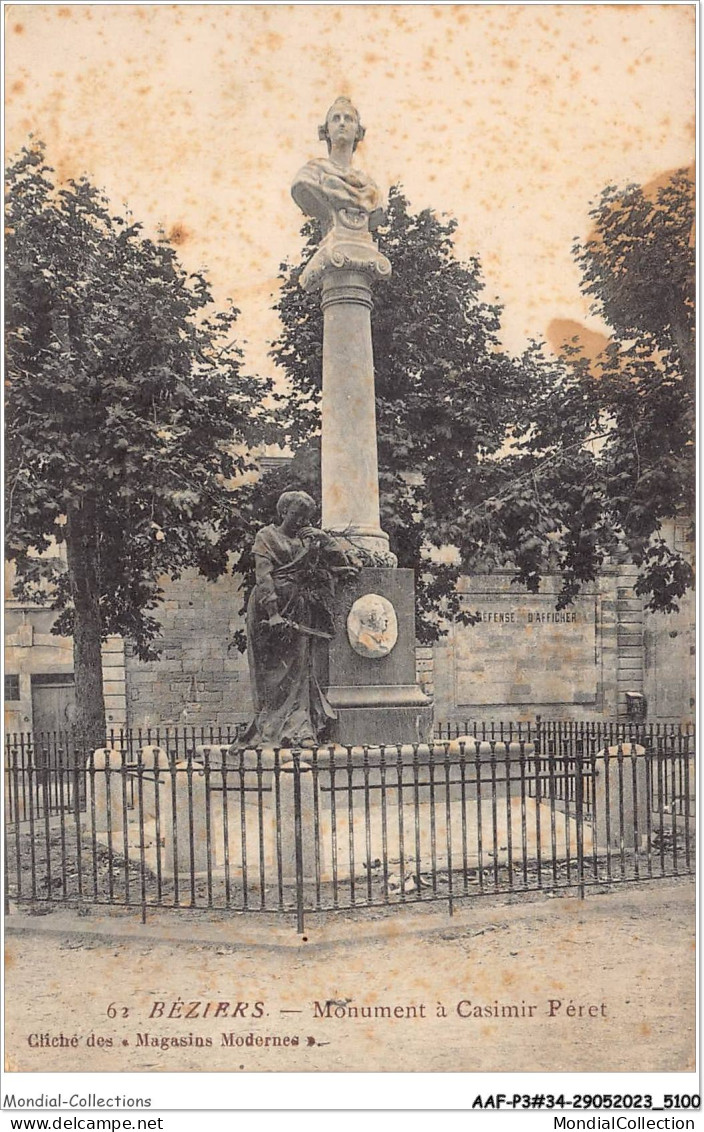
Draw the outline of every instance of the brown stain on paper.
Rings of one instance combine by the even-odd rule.
[[[179,247],[188,241],[190,234],[185,225],[181,223],[176,223],[172,225],[167,234],[167,238],[169,242]]]

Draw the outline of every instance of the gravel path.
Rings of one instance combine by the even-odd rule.
[[[9,917],[6,941],[6,1046],[9,1069],[25,1071],[285,1070],[290,1071],[680,1071],[694,1069],[695,884],[682,880],[625,888],[581,901],[573,897],[513,905],[477,902],[454,918],[412,916],[404,910],[373,922],[350,917],[308,927],[306,944],[263,917],[234,944],[238,921],[213,926],[207,943],[184,916],[166,921],[172,939],[119,938],[120,919],[104,922],[96,933],[51,928],[52,914],[31,920]],[[117,1018],[106,1016],[110,1003],[118,1003]]]

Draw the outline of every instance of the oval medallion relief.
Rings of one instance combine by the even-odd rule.
[[[389,600],[380,595],[370,593],[358,598],[354,603],[348,615],[347,622],[348,639],[353,650],[361,656],[369,658],[381,658],[389,654],[396,644],[398,633],[397,617],[393,606]]]

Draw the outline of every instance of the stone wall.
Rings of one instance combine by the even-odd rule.
[[[434,700],[435,694],[434,669],[434,650],[433,646],[426,646],[416,645],[416,682],[422,689],[427,696]]]
[[[5,608],[5,641],[4,666],[6,675],[16,678],[18,697],[4,701],[4,726],[6,732],[26,732],[34,730],[37,725],[35,707],[35,680],[46,680],[52,674],[65,678],[65,687],[73,689],[73,638],[58,636],[50,632],[56,616],[50,610],[9,600]],[[102,645],[102,660],[107,726],[117,728],[125,725],[126,717],[124,646],[121,637],[111,636]],[[57,718],[51,729],[61,729],[69,725],[72,714],[65,719]]]
[[[689,591],[680,599],[678,612],[654,614],[646,611],[644,615],[644,690],[648,705],[649,718],[675,724],[694,721],[696,702],[696,597],[694,591]],[[666,540],[693,564],[695,551],[693,527],[683,519],[665,526]]]
[[[586,720],[626,716],[628,692],[644,692],[643,601],[634,594],[635,567],[610,565],[565,611],[556,611],[555,606],[560,587],[558,578],[544,578],[538,596],[512,585],[509,571],[463,579],[463,602],[470,611],[480,613],[482,619],[472,627],[455,625],[434,649],[435,718],[443,720],[527,720],[536,717]]]
[[[126,726],[127,718],[125,651],[125,645],[123,639],[118,636],[111,636],[104,643],[102,647],[103,666],[103,688],[105,701],[106,721],[108,729],[119,729]]]
[[[50,611],[7,601],[5,609],[5,639],[4,668],[6,674],[18,677],[19,699],[4,701],[4,725],[7,732],[25,732],[33,730],[32,676],[41,673],[57,673],[68,676],[73,670],[73,648],[72,639],[50,634],[55,615]]]
[[[618,716],[625,716],[627,709],[627,692],[643,695],[644,685],[644,621],[643,600],[635,594],[633,587],[638,572],[635,566],[622,566],[617,580],[616,595],[617,631]]]
[[[126,657],[127,709],[129,727],[140,728],[158,724],[168,726],[232,725],[247,720],[251,710],[246,656],[230,645],[235,630],[244,626],[239,611],[243,601],[238,578],[227,576],[211,583],[192,571],[177,582],[162,580],[166,601],[154,612],[162,624],[161,660],[153,662],[140,662],[128,645]]]
[[[694,595],[684,597],[679,612],[667,614],[644,614],[644,691],[648,706],[648,717],[659,721],[678,724],[694,720],[696,705],[696,623],[695,619],[696,609]]]
[[[634,594],[635,567],[606,566],[597,582],[574,605],[575,621],[536,620],[536,615],[553,613],[558,579],[544,578],[539,599],[511,585],[508,572],[465,579],[464,590],[470,608],[481,608],[486,618],[472,629],[456,626],[433,648],[422,646],[416,648],[416,680],[434,701],[437,720],[533,719],[538,712],[545,718],[592,719],[624,717],[628,692],[645,693],[650,721],[684,722],[694,717],[695,675],[695,598],[690,592],[682,601],[679,614],[644,614],[642,599]],[[166,598],[157,615],[163,624],[161,660],[143,664],[119,638],[110,638],[102,648],[108,727],[231,725],[248,720],[251,711],[247,659],[230,645],[235,629],[242,628],[240,579],[229,576],[211,584],[193,572],[178,582],[162,581]],[[68,676],[73,670],[72,640],[51,635],[52,613],[10,601],[6,610],[6,672],[18,678],[19,698],[5,703],[5,730],[30,731],[33,723],[32,677],[52,672]]]

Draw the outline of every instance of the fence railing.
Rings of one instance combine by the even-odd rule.
[[[574,788],[573,760],[578,756],[585,759],[620,743],[636,744],[651,752],[660,751],[673,757],[666,761],[658,797],[653,799],[654,806],[675,804],[682,810],[685,786],[683,772],[685,761],[694,757],[695,729],[693,724],[654,723],[632,720],[581,721],[543,720],[539,716],[527,722],[508,722],[446,721],[435,724],[436,738],[449,740],[465,737],[484,742],[524,742],[533,744],[537,754],[557,757],[564,771],[557,778],[555,788],[561,797],[563,791],[573,792]]]
[[[301,931],[306,913],[444,900],[451,910],[458,901],[482,895],[589,887],[691,873],[694,868],[694,735],[689,729],[663,732],[641,728],[630,737],[602,731],[603,747],[589,739],[570,745],[560,729],[518,739],[507,728],[502,739],[476,736],[395,747],[333,747],[314,750],[233,750],[226,744],[193,742],[192,732],[168,746],[135,742],[87,753],[68,736],[7,738],[5,760],[5,864],[7,897],[16,901],[88,902],[151,908],[163,907],[294,914]]]
[[[538,718],[525,722],[438,722],[435,727],[435,740],[450,741],[463,738],[484,743],[525,743],[539,755],[557,757],[554,788],[558,799],[571,799],[574,795],[574,761],[577,756],[585,759],[619,743],[632,743],[652,752],[660,751],[673,756],[664,766],[661,796],[653,799],[654,805],[675,805],[682,809],[685,788],[683,773],[684,762],[694,755],[695,733],[692,724],[649,724],[633,721],[544,721]],[[84,763],[88,752],[71,731],[7,733],[5,737],[5,762],[7,767],[13,751],[20,766],[32,762],[36,770],[35,787],[39,789],[45,775],[48,783],[47,803],[57,814],[71,788],[69,769],[75,762]],[[238,737],[239,725],[226,725],[176,728],[159,726],[134,729],[111,729],[107,736],[107,747],[126,752],[127,762],[132,762],[145,747],[158,746],[175,762],[195,755],[203,747],[230,747]],[[546,762],[542,773],[549,773]],[[589,782],[585,786],[588,798]]]

